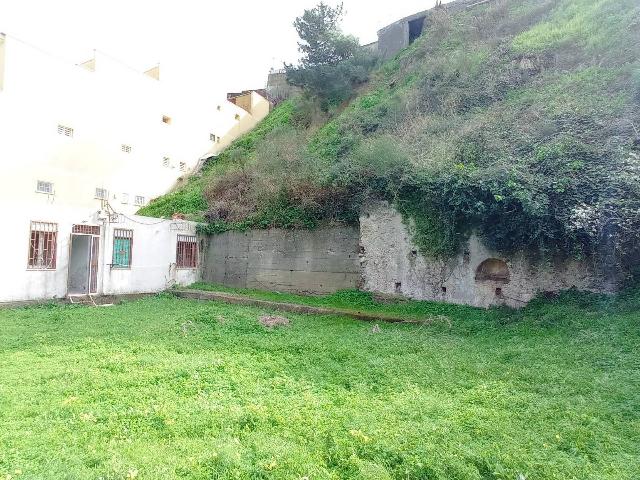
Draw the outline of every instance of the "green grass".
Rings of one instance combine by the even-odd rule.
[[[638,350],[640,336],[637,294],[619,302],[572,295],[550,302],[537,302],[522,311],[488,311],[451,307],[444,320],[426,325],[380,324],[381,333],[372,333],[370,324],[333,316],[288,315],[292,325],[268,331],[258,324],[259,309],[160,296],[107,308],[64,306],[0,310],[0,478],[39,479],[165,479],[290,478],[431,479],[636,479],[640,470],[640,402]]]
[[[429,319],[439,315],[465,315],[466,317],[480,315],[485,315],[485,313],[475,308],[436,302],[420,301],[414,301],[401,298],[390,298],[386,301],[377,301],[371,293],[357,290],[344,290],[328,295],[309,296],[283,292],[276,292],[254,289],[229,287],[224,285],[201,282],[197,282],[186,287],[190,289],[230,293],[242,295],[257,299],[286,303],[290,303],[355,311],[357,312],[387,314],[406,317],[411,320]]]

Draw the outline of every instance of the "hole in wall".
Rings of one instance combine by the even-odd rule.
[[[476,270],[475,279],[477,281],[489,281],[503,283],[508,283],[510,279],[510,273],[507,264],[502,260],[494,258],[490,258],[483,261]]]
[[[417,257],[417,250],[412,250],[411,253],[411,255],[415,257],[416,255]]]
[[[395,293],[397,294],[401,293],[401,289],[402,285],[401,282],[395,282]]]
[[[502,288],[499,287],[495,289],[495,295],[497,296],[501,296],[502,294]]]
[[[447,291],[447,288],[444,286],[441,287],[441,292],[444,293],[448,292]]]

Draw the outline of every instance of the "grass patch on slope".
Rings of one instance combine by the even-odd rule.
[[[235,141],[226,149],[204,166],[201,172],[188,178],[186,184],[179,187],[174,191],[152,200],[149,204],[139,210],[137,214],[154,217],[170,218],[175,212],[194,216],[199,219],[207,209],[208,205],[204,195],[204,190],[212,178],[221,175],[231,167],[237,164],[240,159],[248,160],[255,151],[256,145],[271,132],[278,127],[290,124],[293,108],[291,101],[285,101],[271,112],[252,130]]]
[[[449,311],[450,322],[438,322],[429,326],[380,324],[381,333],[372,333],[371,324],[332,316],[289,315],[291,326],[267,330],[257,322],[261,309],[159,296],[108,308],[65,306],[0,310],[0,475],[28,479],[116,478],[165,479],[258,478],[479,479],[635,479],[640,468],[639,402],[637,349],[640,342],[637,310],[600,311],[586,298],[539,302],[519,312]]]

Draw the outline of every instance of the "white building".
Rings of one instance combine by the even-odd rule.
[[[72,65],[8,35],[0,35],[0,211],[5,224],[0,242],[3,272],[0,278],[0,302],[63,297],[70,293],[124,293],[158,291],[173,283],[193,282],[197,277],[197,266],[178,258],[181,247],[189,256],[195,228],[193,223],[165,221],[134,216],[135,212],[152,198],[166,193],[178,179],[196,166],[200,158],[217,152],[238,132],[247,131],[268,113],[268,102],[258,100],[252,112],[224,100],[201,101],[191,104],[180,101],[180,92],[172,93],[162,85],[158,66],[141,73],[100,52],[79,65]],[[126,261],[113,257],[119,248]]]

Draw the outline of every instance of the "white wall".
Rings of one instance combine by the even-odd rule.
[[[122,222],[114,223],[100,220],[96,214],[87,213],[87,209],[67,208],[51,205],[44,205],[25,209],[7,210],[3,216],[4,225],[3,234],[0,238],[0,249],[3,259],[3,272],[0,276],[0,302],[41,300],[65,297],[68,292],[69,248],[72,226],[83,223],[101,226],[98,284],[98,294],[117,294],[157,292],[177,284],[182,285],[196,282],[199,277],[199,269],[175,269],[177,234],[195,234],[195,222],[164,220],[137,216],[121,217]],[[30,220],[58,223],[56,270],[27,270],[29,250]],[[113,231],[117,228],[133,229],[132,267],[128,270],[111,269],[113,242]]]
[[[109,202],[116,211],[128,214],[134,214],[140,207],[133,203],[136,196],[144,197],[146,202],[165,193],[174,186],[178,178],[185,175],[198,164],[198,160],[213,149],[218,151],[222,145],[211,141],[210,134],[231,139],[252,127],[258,122],[244,110],[228,102],[220,95],[198,101],[188,100],[182,92],[165,88],[162,82],[126,66],[104,54],[96,51],[93,69],[70,64],[7,35],[0,47],[0,73],[4,64],[0,93],[0,164],[3,178],[11,178],[11,182],[2,182],[0,202],[20,199],[20,203],[42,203],[41,194],[35,193],[36,181],[41,180],[54,182],[55,194],[47,201],[59,205],[99,209],[100,202],[95,196],[95,188],[106,188],[109,193]],[[57,133],[58,124],[74,128],[73,139]],[[130,154],[120,150],[123,143],[132,147]],[[169,167],[163,166],[164,157],[169,158]],[[163,115],[170,118],[170,124],[163,123]]]
[[[153,218],[137,216],[132,216],[121,223],[114,223],[107,225],[106,242],[103,276],[103,294],[143,293],[160,291],[175,285],[185,285],[198,281],[200,274],[200,269],[190,269],[176,268],[176,257],[177,235],[195,235],[195,223],[183,221],[160,220]],[[118,228],[129,229],[133,230],[132,256],[132,264],[131,269],[111,268],[113,245],[113,231]]]

